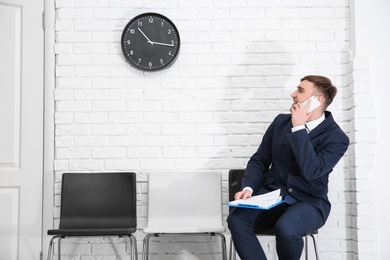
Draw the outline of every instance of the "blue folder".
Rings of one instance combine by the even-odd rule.
[[[283,200],[281,200],[267,207],[262,207],[258,205],[250,204],[241,203],[235,204],[230,203],[230,202],[226,204],[227,206],[234,207],[248,208],[264,210],[268,210],[280,204],[286,202]]]

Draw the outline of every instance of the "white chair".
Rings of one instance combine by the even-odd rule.
[[[179,237],[183,235],[198,236],[196,235],[209,236],[219,236],[221,240],[222,259],[227,260],[225,235],[221,234],[227,229],[223,226],[222,219],[222,203],[221,174],[214,172],[158,172],[149,174],[148,185],[148,212],[147,225],[143,230],[146,235],[143,242],[143,260],[149,260],[149,246],[151,237],[157,238],[163,236],[172,236]]]

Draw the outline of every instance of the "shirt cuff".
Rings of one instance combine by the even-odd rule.
[[[251,192],[252,195],[253,193],[253,189],[252,188],[248,186],[249,187],[245,187],[241,190],[243,191],[247,190]]]
[[[299,130],[305,129],[305,125],[297,125],[299,126],[292,127],[291,130],[293,132],[295,132]]]

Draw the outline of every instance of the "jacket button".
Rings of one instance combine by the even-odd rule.
[[[290,193],[293,192],[293,188],[288,188],[288,192]]]

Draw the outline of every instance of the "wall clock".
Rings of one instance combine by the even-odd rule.
[[[154,13],[143,13],[131,19],[125,27],[122,33],[121,44],[122,50],[125,57],[132,67],[144,71],[158,71],[169,67],[174,63],[178,56],[180,47],[180,38],[179,33],[174,23],[166,17],[160,14]]]

